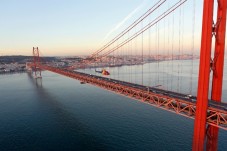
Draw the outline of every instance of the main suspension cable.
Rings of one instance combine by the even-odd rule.
[[[98,57],[100,58],[104,57],[116,50],[128,43],[130,41],[134,39],[150,28],[159,22],[164,18],[167,16],[183,4],[188,0],[184,0],[182,3],[182,0],[181,0],[179,1],[166,11],[162,14],[156,18],[151,22],[148,24],[142,29],[136,33],[128,39],[127,39],[120,44],[116,47],[115,47],[107,52],[100,56]]]
[[[118,35],[105,45],[100,49],[93,53],[90,57],[91,58],[92,58],[98,54],[103,51],[114,43],[127,33],[130,31],[141,22],[144,20],[151,14],[156,10],[162,5],[166,2],[166,0],[162,1],[164,0],[160,0],[154,5],[146,12],[135,21],[128,27]]]

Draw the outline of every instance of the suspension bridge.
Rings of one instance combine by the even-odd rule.
[[[27,63],[27,68],[32,69],[36,78],[42,78],[41,70],[46,70],[81,81],[81,83],[87,83],[107,90],[145,103],[186,117],[195,119],[192,151],[210,150],[212,151],[217,150],[218,138],[218,130],[221,129],[227,130],[227,103],[221,102],[222,98],[223,74],[225,42],[227,0],[218,0],[216,4],[213,0],[204,0],[203,9],[199,65],[197,88],[196,94],[192,94],[195,86],[192,81],[196,56],[195,46],[196,18],[196,13],[195,0],[178,0],[169,2],[168,0],[159,0],[130,25],[102,47],[86,58],[76,63],[69,66],[57,67],[51,65],[43,60],[40,54],[39,48],[33,47],[33,51],[34,61]],[[102,67],[117,67],[127,65],[129,69],[129,73],[125,80],[111,76],[105,76],[83,72],[82,69],[94,69]],[[190,67],[186,72],[190,74],[189,81],[186,85],[181,76],[183,71],[183,66],[180,61],[184,59],[185,55],[191,57],[188,58]],[[132,76],[133,72],[136,73],[140,72],[140,76],[133,80]],[[170,71],[175,72],[177,77],[174,77],[165,73]],[[188,25],[188,21],[187,14],[191,14],[191,26]],[[180,90],[187,85],[188,89],[187,93]],[[139,65],[136,71],[132,71],[132,66]],[[149,64],[148,71],[144,68],[145,64]],[[148,73],[148,82],[145,78],[144,73]],[[215,10],[217,15],[216,20],[214,16]],[[149,66],[155,63],[155,68]],[[185,45],[189,45],[190,49],[188,50]],[[157,85],[163,86],[162,90]],[[112,74],[117,71],[113,71],[109,74]],[[165,67],[170,68],[168,71]]]

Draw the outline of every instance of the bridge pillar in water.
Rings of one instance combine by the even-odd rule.
[[[217,19],[216,23],[214,25],[213,22],[214,0],[204,0],[203,16],[202,31],[201,48],[200,53],[200,63],[198,87],[196,111],[193,140],[193,148],[192,146],[193,151],[203,151],[205,147],[207,151],[217,151],[218,141],[218,128],[210,125],[206,127],[207,114],[208,102],[208,96],[210,92],[209,90],[210,72],[212,69],[213,73],[212,86],[211,95],[211,99],[219,102],[221,101],[222,91],[223,74],[224,58],[225,41],[226,23],[226,0],[218,0]],[[212,39],[213,35],[215,38],[215,44],[214,59],[211,59]]]
[[[33,63],[35,78],[42,78],[41,71],[40,67],[39,69],[40,61],[40,56],[38,47],[34,48],[36,47],[33,47]]]

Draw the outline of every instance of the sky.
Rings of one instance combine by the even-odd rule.
[[[87,55],[94,52],[129,25],[138,17],[154,4],[158,0],[77,0],[0,0],[0,26],[0,55],[32,55],[32,47],[39,47],[43,55],[48,56],[62,56],[83,55]],[[183,18],[185,18],[183,22],[185,26],[183,32],[189,40],[192,36],[187,34],[189,30],[191,34],[192,29],[187,30],[187,26],[192,24],[193,7],[195,1],[196,10],[195,13],[196,18],[195,33],[195,47],[199,48],[200,35],[202,0],[189,0],[180,13],[184,14]],[[173,25],[166,26],[162,29],[160,24],[160,36],[163,36],[164,32],[167,32],[167,29],[171,28]],[[174,2],[169,0],[166,6]],[[185,48],[189,50],[191,46],[186,45]],[[174,17],[177,20],[177,11]],[[190,19],[185,16],[189,13]],[[175,21],[176,28],[179,23]],[[177,36],[177,29],[175,29],[175,33]],[[171,18],[166,20],[166,24]]]

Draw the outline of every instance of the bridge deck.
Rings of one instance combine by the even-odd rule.
[[[48,66],[44,65],[38,65],[39,68],[60,74],[69,77],[79,80],[83,82],[91,84],[108,90],[128,97],[156,107],[185,116],[185,117],[194,118],[196,111],[196,97],[183,94],[164,90],[152,87],[148,87],[141,85],[126,82],[112,79],[93,75],[88,74],[75,71],[71,71],[63,69]],[[227,104],[223,103],[217,103],[213,101],[209,100],[207,115],[207,123],[214,126],[227,130]]]

